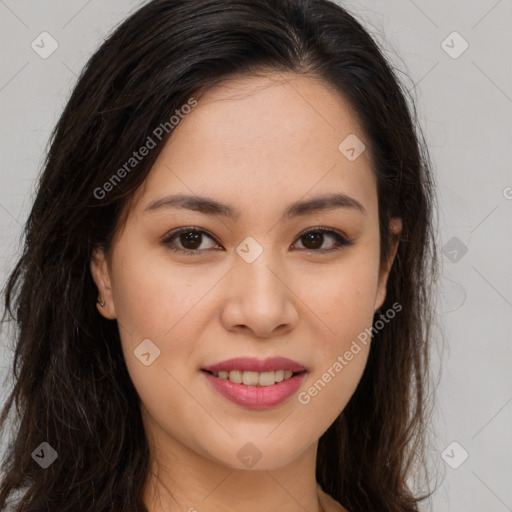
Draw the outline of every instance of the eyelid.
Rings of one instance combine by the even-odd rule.
[[[321,226],[308,228],[297,235],[296,240],[297,240],[310,233],[310,232],[327,234],[328,235],[335,239],[336,243],[334,247],[330,249],[300,249],[302,252],[324,254],[341,250],[342,248],[354,245],[354,240],[348,237],[343,233],[335,229]],[[170,242],[176,237],[183,233],[193,231],[205,235],[214,241],[217,245],[221,245],[214,236],[204,229],[194,226],[186,226],[172,231],[164,236],[161,243],[169,248],[170,250],[184,254],[198,255],[208,250],[194,249],[188,249],[174,248],[170,246]]]
[[[207,231],[201,228],[194,226],[188,226],[179,228],[168,233],[162,238],[162,245],[168,245],[171,240],[183,233],[187,232],[192,231],[205,235],[215,241],[219,245],[221,244],[216,240],[214,236]],[[178,251],[189,252],[193,252],[197,253],[206,251],[202,250],[193,250],[181,249]]]
[[[298,240],[311,232],[314,233],[320,233],[325,234],[332,237],[336,242],[335,246],[330,249],[322,249],[318,250],[308,249],[302,249],[309,253],[325,253],[334,252],[343,248],[350,246],[354,244],[354,240],[350,238],[341,232],[335,229],[321,226],[309,228],[300,233],[297,237]]]

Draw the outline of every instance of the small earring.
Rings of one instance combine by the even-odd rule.
[[[100,300],[102,299],[98,298],[97,301],[98,304],[100,304],[100,307],[104,307],[105,303]]]

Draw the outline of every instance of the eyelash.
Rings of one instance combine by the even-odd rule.
[[[315,253],[323,254],[341,250],[342,248],[350,246],[354,244],[354,242],[346,238],[336,231],[322,227],[310,229],[300,234],[297,238],[297,240],[311,233],[319,233],[331,235],[336,242],[335,247],[330,249],[317,250],[309,249],[304,249],[304,251],[310,254]],[[204,230],[192,226],[190,227],[184,227],[172,232],[162,240],[162,244],[166,246],[169,250],[192,256],[196,256],[205,251],[199,249],[193,250],[176,248],[171,245],[172,240],[181,234],[190,232],[199,233],[205,235],[213,240],[217,243],[215,239]]]

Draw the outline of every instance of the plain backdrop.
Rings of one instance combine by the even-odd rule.
[[[431,457],[438,467],[441,483],[433,497],[434,511],[495,512],[512,511],[512,380],[511,376],[512,348],[512,182],[511,159],[512,68],[512,0],[443,1],[409,0],[363,0],[343,3],[368,29],[384,49],[414,96],[436,173],[439,202],[439,246],[442,251],[442,279],[436,292],[439,298],[438,317],[444,331],[446,350],[437,354],[442,370],[432,430]],[[1,55],[0,78],[0,280],[3,285],[19,254],[19,239],[32,202],[49,135],[59,117],[83,65],[112,29],[143,2],[131,0],[54,0],[43,2],[24,0],[0,0],[0,33]],[[0,402],[6,397],[12,353],[6,348],[6,333],[0,339]],[[45,49],[58,44],[53,54],[44,59],[31,45],[46,37]]]

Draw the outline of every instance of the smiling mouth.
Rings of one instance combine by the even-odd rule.
[[[272,386],[281,382],[288,380],[294,376],[306,372],[306,370],[298,372],[294,372],[290,370],[279,370],[264,372],[242,371],[238,370],[214,372],[206,370],[202,370],[222,380],[228,380],[234,383],[248,386],[259,387],[265,387]]]

